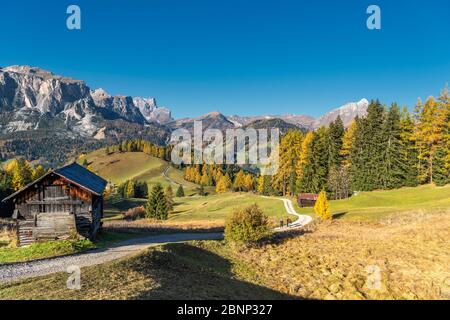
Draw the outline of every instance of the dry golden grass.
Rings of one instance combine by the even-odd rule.
[[[138,256],[101,265],[81,269],[81,290],[68,290],[66,283],[68,275],[64,273],[7,284],[0,284],[0,300],[17,299],[63,299],[97,300],[104,299],[124,300],[131,299],[159,299],[163,300],[182,299],[194,300],[199,299],[287,299],[291,297],[265,287],[239,280],[231,271],[231,264],[225,259],[193,245],[183,244],[172,244],[153,248]]]
[[[376,222],[340,221],[312,224],[301,234],[293,234],[270,241],[257,248],[234,247],[218,241],[198,241],[187,244],[172,244],[153,248],[138,256],[102,265],[82,269],[82,291],[68,290],[65,285],[68,275],[64,273],[8,284],[0,285],[0,299],[228,299],[291,299],[296,298],[319,299],[450,299],[450,212],[424,214],[416,212]],[[368,287],[367,283],[371,277],[368,269],[380,268],[380,287]]]
[[[226,246],[211,242],[198,244],[209,250],[245,265],[250,269],[252,275],[257,275],[252,281],[263,283],[270,288],[288,294],[311,299],[450,299],[450,213],[425,214],[415,213],[399,216],[389,221],[373,222],[356,222],[338,221],[312,225],[304,235],[282,240],[278,243],[267,244],[260,248],[233,250]],[[381,270],[381,287],[374,289],[368,288],[367,283],[371,265]]]
[[[215,232],[223,230],[225,224],[221,221],[208,221],[204,220],[180,221],[160,221],[148,219],[141,219],[134,221],[115,220],[113,221],[105,221],[103,226],[106,230],[132,233],[173,232]]]
[[[8,221],[0,220],[0,248],[5,247],[16,247],[17,245],[17,239],[15,230],[12,222]]]

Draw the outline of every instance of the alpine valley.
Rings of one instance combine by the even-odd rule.
[[[155,98],[148,98],[125,96],[114,96],[102,89],[92,89],[83,81],[57,75],[39,68],[26,66],[0,67],[0,160],[4,161],[14,157],[23,157],[52,166],[56,166],[74,157],[81,152],[87,152],[103,146],[138,137],[163,146],[169,142],[171,131],[180,128],[192,129],[194,120],[202,120],[204,129],[211,128],[223,130],[234,128],[245,128],[252,126],[259,128],[279,127],[282,132],[294,128],[299,128],[304,131],[313,130],[321,126],[326,126],[340,116],[346,126],[357,116],[362,116],[366,114],[369,103],[366,99],[337,108],[317,119],[306,115],[287,115],[226,116],[218,112],[212,112],[197,118],[173,119],[169,109],[158,106]]]

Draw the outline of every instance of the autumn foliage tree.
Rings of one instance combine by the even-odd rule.
[[[330,211],[329,203],[327,199],[327,196],[325,191],[321,191],[319,194],[318,198],[314,207],[314,211],[316,214],[322,221],[331,220],[332,218],[331,209]]]

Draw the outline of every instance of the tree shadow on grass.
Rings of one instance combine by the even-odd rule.
[[[348,212],[340,212],[333,214],[332,218],[334,219],[332,220],[335,220],[343,218]]]
[[[175,300],[180,299],[187,300],[224,299],[229,300],[233,299],[256,300],[285,299],[298,299],[298,297],[289,295],[258,285],[237,279],[232,271],[233,266],[230,261],[216,254],[201,248],[187,244],[172,244],[164,246],[164,250],[152,250],[138,258],[141,260],[133,266],[133,270],[142,274],[147,278],[153,278],[159,285],[140,292],[133,299],[152,299]]]

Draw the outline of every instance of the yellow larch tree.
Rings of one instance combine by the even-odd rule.
[[[314,207],[314,210],[316,214],[322,221],[331,220],[332,220],[332,216],[328,201],[327,196],[325,191],[321,191]]]

